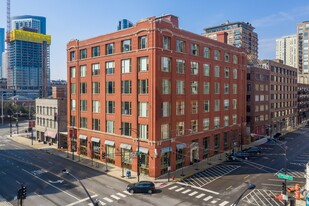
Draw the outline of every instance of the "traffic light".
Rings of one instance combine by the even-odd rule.
[[[21,187],[21,197],[22,199],[26,199],[27,191],[27,187],[23,185]]]
[[[21,199],[21,191],[22,193],[21,189],[18,189],[17,195],[17,199]]]
[[[105,159],[106,153],[104,151],[102,154],[102,159]]]
[[[286,190],[286,186],[285,182],[282,182],[282,191],[284,195]]]

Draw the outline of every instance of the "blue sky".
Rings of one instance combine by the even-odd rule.
[[[240,21],[249,22],[255,27],[259,37],[259,59],[271,59],[275,58],[275,39],[279,37],[296,33],[296,24],[300,22],[309,20],[309,0],[303,0],[238,0],[230,1],[190,0],[114,0],[110,1],[104,0],[11,0],[11,16],[22,15],[34,15],[45,16],[47,19],[47,33],[52,35],[51,56],[51,79],[66,79],[66,44],[71,39],[79,39],[81,40],[100,35],[116,31],[118,21],[125,18],[135,23],[141,19],[152,16],[160,16],[163,14],[173,14],[179,17],[180,28],[198,34],[203,33],[203,28],[214,26],[221,24],[227,20],[231,21]],[[6,0],[0,0],[0,27],[6,28]]]

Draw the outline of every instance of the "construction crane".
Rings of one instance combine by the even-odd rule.
[[[6,32],[6,42],[7,48],[6,46],[7,58],[7,74],[9,78],[9,73],[11,72],[10,69],[10,37],[11,25],[10,8],[10,0],[7,0],[7,9],[6,13],[7,13]]]

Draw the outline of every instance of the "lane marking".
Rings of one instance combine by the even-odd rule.
[[[174,191],[178,192],[184,190],[184,188],[180,188]]]
[[[190,185],[185,183],[179,182],[176,183],[179,184],[186,186],[189,186],[193,188],[201,190],[207,192],[217,195],[219,195],[219,193],[214,191],[199,187]]]
[[[213,196],[209,196],[205,198],[202,200],[207,201],[213,198]]]
[[[122,197],[126,197],[127,196],[121,193],[118,193],[116,194]]]
[[[111,203],[112,201],[113,203],[113,200],[106,197],[104,198],[103,199]]]
[[[192,196],[198,193],[199,192],[195,191],[191,193],[190,192],[189,196]]]
[[[250,175],[248,175],[243,178],[243,179],[247,179]]]
[[[75,202],[71,203],[65,206],[73,206],[79,203],[89,200],[89,197],[83,199],[81,199]],[[96,197],[99,195],[94,195],[92,196],[90,197],[92,198]]]
[[[131,193],[125,190],[125,191],[122,192],[125,193],[129,195],[133,195]]]
[[[111,195],[111,197],[117,200],[121,199],[119,197],[115,195]]]
[[[199,199],[200,198],[206,195],[203,193],[195,197]]]
[[[51,186],[52,187],[53,187],[58,190],[77,200],[81,200],[80,199],[69,193],[53,185],[37,176],[32,174],[32,173],[24,169],[21,170],[36,178]]]
[[[232,188],[232,187],[232,185],[227,188],[225,189],[228,190]]]
[[[16,182],[17,184],[21,184],[17,179]]]
[[[178,187],[179,186],[172,186],[174,187],[170,187],[169,190],[172,190]]]
[[[220,206],[224,206],[230,202],[227,201],[225,201],[220,204],[218,205]]]
[[[212,204],[214,204],[218,201],[216,200],[211,201]]]
[[[184,191],[181,193],[185,194],[191,191],[192,190],[188,189]]]
[[[99,201],[99,205],[103,205],[103,206],[107,204],[102,201]]]

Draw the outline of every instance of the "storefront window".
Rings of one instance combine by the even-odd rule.
[[[106,160],[108,163],[115,164],[115,148],[114,146],[106,145]]]
[[[177,149],[176,152],[176,169],[182,168],[184,166],[185,156],[185,149]]]
[[[92,142],[92,148],[93,154],[93,158],[96,159],[100,160],[100,142]]]
[[[167,173],[169,164],[170,152],[165,152],[167,153],[161,154],[161,175]]]
[[[149,173],[149,155],[147,154],[141,154],[139,158],[140,162],[140,172],[143,174],[148,175]]]
[[[80,139],[80,154],[83,155],[87,156],[87,139]]]
[[[132,158],[130,156],[131,152],[132,153],[130,148],[130,150],[128,149],[123,149],[122,147],[121,151],[122,157],[122,167],[123,167],[130,170],[132,169]]]

